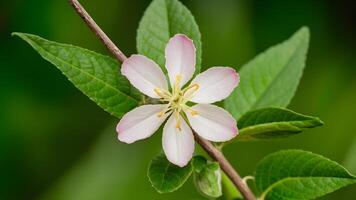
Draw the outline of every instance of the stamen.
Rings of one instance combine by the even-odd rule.
[[[176,75],[175,80],[175,82],[173,90],[173,94],[179,94],[180,90],[180,83],[182,79],[182,75],[181,74],[177,74],[179,75]]]
[[[169,100],[171,98],[171,94],[167,91],[159,88],[155,88],[154,90],[157,95],[165,100]]]
[[[192,116],[197,115],[200,113],[198,111],[192,110],[191,113]]]
[[[162,111],[157,114],[157,115],[159,118],[162,117],[165,113],[166,112]]]
[[[199,112],[186,105],[184,105],[183,108],[184,109],[189,111],[192,116],[198,115],[199,113]]]
[[[199,84],[195,83],[196,84],[193,84],[189,86],[183,90],[184,93],[191,89],[193,89],[194,92],[198,90],[200,88]]]
[[[182,79],[182,75],[181,74],[177,74],[179,75],[176,75],[176,83],[180,83],[181,79]]]
[[[169,104],[171,103],[167,104],[166,106],[161,112],[157,113],[157,117],[159,117],[159,118],[163,116],[169,111],[172,109],[171,105]]]
[[[188,102],[193,96],[194,93],[199,90],[200,86],[200,85],[196,83],[194,84],[193,84],[189,86],[183,90],[184,103]]]
[[[180,131],[182,131],[181,127],[181,123],[180,120],[179,120],[176,125],[176,128]]]
[[[176,128],[180,131],[182,131],[181,126],[181,122],[180,115],[178,111],[175,111],[176,121],[177,119]]]

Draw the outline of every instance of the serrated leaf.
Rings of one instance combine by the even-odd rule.
[[[242,67],[240,74],[241,79],[240,84],[234,91],[229,98],[225,100],[225,106],[236,119],[238,119],[247,112],[253,110],[260,108],[273,106],[278,107],[286,107],[294,95],[300,80],[305,64],[306,56],[309,40],[309,32],[308,28],[302,28],[290,38],[282,43],[270,48],[262,53]]]
[[[194,174],[194,182],[197,189],[202,195],[207,197],[210,198],[217,198],[221,196],[222,194],[221,177],[221,173],[219,165],[216,161],[211,163],[205,163],[204,167],[203,165],[198,165],[200,169],[199,171],[195,171]],[[202,164],[202,160],[200,160],[199,163]]]
[[[186,34],[191,39],[192,39],[196,48],[196,73],[200,72],[202,50],[201,45],[201,36],[198,27],[192,14],[183,4],[176,0],[153,0],[146,10],[140,22],[137,34],[137,49],[139,53],[148,57],[157,62],[166,73],[165,64],[165,58],[164,51],[169,38],[178,33]]]
[[[238,126],[240,130],[238,136],[232,141],[247,141],[269,139],[273,139],[277,138],[286,137],[300,133],[305,129],[312,128],[323,125],[323,122],[319,118],[310,116],[303,115],[287,109],[279,108],[274,108],[264,108],[251,111],[242,116],[238,122]]]
[[[175,165],[169,162],[163,154],[155,157],[151,162],[149,166],[148,172],[148,176],[151,183],[154,188],[160,193],[167,193],[172,192],[180,188],[184,184],[191,174],[193,170],[191,163],[182,168]]]
[[[343,167],[337,163],[319,155],[313,153],[300,150],[284,150],[272,154],[263,159],[257,166],[256,175],[256,185],[258,190],[262,192],[261,199],[270,200],[304,200],[313,199],[324,195],[351,184],[356,183],[356,178],[352,175]]]
[[[18,36],[28,43],[46,60],[54,65],[81,91],[106,111],[117,117],[120,117],[139,104],[139,96],[136,90],[132,89],[129,83],[119,72],[119,63],[115,60],[109,57],[76,46],[54,42],[47,40],[35,35],[23,33],[14,33],[12,34]]]

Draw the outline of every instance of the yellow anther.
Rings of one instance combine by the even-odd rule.
[[[158,96],[162,97],[163,99],[163,94],[161,89],[159,88],[155,88],[154,90]]]
[[[199,113],[199,112],[186,105],[184,105],[183,108],[186,112],[189,111],[189,113],[193,116],[200,114]]]
[[[176,128],[180,131],[182,131],[181,126],[181,122],[179,120],[176,124]]]
[[[162,91],[158,88],[154,88],[154,90],[158,96],[159,95],[162,93],[159,91]]]
[[[194,84],[189,87],[191,88],[195,91],[196,91],[200,88],[199,84],[195,84],[197,83]]]
[[[192,110],[191,113],[192,116],[198,115],[200,113],[198,111]]]
[[[187,87],[182,91],[185,93],[187,93],[189,90],[191,93],[196,91],[199,90],[200,86],[200,85],[196,83],[194,84],[193,84]],[[190,91],[191,88],[193,91]]]
[[[179,112],[180,114],[180,110],[177,111],[176,109],[174,113],[175,114],[176,120],[176,127],[179,131],[183,130],[181,128],[181,120]]]
[[[155,88],[154,90],[157,95],[162,98],[166,100],[168,100],[171,96],[171,94],[167,91],[159,88]]]
[[[162,111],[157,113],[157,117],[162,117],[163,116],[172,109],[171,105],[169,102]]]
[[[163,116],[164,114],[163,110],[162,112],[157,113],[157,115],[159,118]]]

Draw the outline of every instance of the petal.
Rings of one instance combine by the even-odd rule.
[[[145,105],[138,107],[127,113],[123,117],[118,124],[116,128],[118,135],[118,139],[123,142],[128,143],[132,143],[138,140],[141,140],[149,137],[158,130],[158,129],[170,113],[167,113],[162,116],[158,116],[158,113],[162,111],[166,108],[166,105],[160,104],[158,105]]]
[[[191,85],[197,84],[199,86],[197,90],[192,95],[190,101],[197,103],[213,103],[224,99],[229,96],[234,89],[239,83],[239,76],[233,68],[227,67],[212,67],[200,74],[195,77],[191,83]]]
[[[195,51],[196,51],[193,41],[186,36],[182,34],[177,34],[170,39],[166,47],[165,51],[166,63],[166,67],[168,72],[171,85],[173,87],[175,83],[176,78],[179,74],[181,76],[181,80],[179,86],[181,87],[189,81],[192,77],[194,73],[195,69],[196,59],[196,55]]]
[[[186,114],[191,126],[196,133],[202,137],[208,140],[216,142],[222,142],[227,141],[235,137],[238,133],[237,125],[235,119],[225,110],[219,107],[214,105],[204,104],[198,104],[190,108],[198,113],[193,114],[187,110]]]
[[[121,73],[126,76],[130,83],[140,91],[150,97],[155,98],[160,98],[154,90],[156,88],[167,90],[168,86],[166,78],[160,67],[154,62],[148,58],[144,56],[140,55],[133,55],[125,60],[122,65],[121,69]]]
[[[177,124],[177,118],[173,113],[165,125],[163,129],[163,136],[162,141],[163,149],[168,160],[172,163],[181,167],[182,167],[188,164],[192,157],[194,152],[194,137],[192,131],[185,121],[185,120],[181,118],[181,125],[179,130],[176,126]]]

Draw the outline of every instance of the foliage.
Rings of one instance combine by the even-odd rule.
[[[266,157],[258,164],[256,172],[256,187],[262,192],[261,199],[271,200],[274,199],[313,199],[331,192],[356,182],[356,177],[350,174],[347,170],[337,163],[321,156],[313,153],[300,150],[282,150]]]
[[[192,14],[182,3],[176,0],[154,0],[147,8],[140,22],[137,33],[137,49],[139,53],[150,58],[160,65],[163,71],[166,71],[165,64],[165,57],[164,55],[165,47],[170,37],[178,33],[183,33],[193,40],[196,50],[196,73],[200,72],[202,50],[201,45],[201,34]]]
[[[309,32],[308,28],[304,27],[298,31],[289,39],[282,43],[272,47],[257,56],[243,67],[240,72],[241,84],[231,95],[225,102],[226,109],[228,109],[237,120],[244,114],[249,111],[261,108],[273,106],[280,107],[286,107],[294,95],[300,80],[304,68],[309,41]]]
[[[245,141],[258,140],[280,138],[288,137],[289,136],[300,133],[305,129],[312,128],[323,125],[322,121],[316,117],[313,117],[300,114],[287,109],[270,107],[271,108],[264,108],[251,111],[242,116],[238,122],[239,127],[240,129],[239,134],[234,141]]]
[[[306,129],[324,125],[319,118],[300,114],[285,108],[293,98],[303,72],[309,43],[309,28],[303,27],[289,39],[282,43],[268,49],[246,64],[240,71],[241,83],[223,104],[238,121],[240,133],[234,141],[252,141],[266,139],[280,138],[297,134]],[[119,72],[119,63],[112,58],[75,46],[53,42],[34,35],[23,33],[13,33],[28,43],[45,59],[54,65],[81,91],[106,111],[117,117],[121,117],[133,108],[139,105],[142,98],[137,92]],[[340,165],[328,159],[318,155],[300,150],[286,150],[269,155],[258,164],[256,172],[256,182],[257,188],[261,193],[261,199],[312,199],[326,194],[348,185],[356,182],[356,178]],[[184,33],[193,40],[197,51],[197,61],[196,72],[200,71],[202,54],[201,34],[192,14],[183,4],[176,0],[154,0],[147,9],[139,25],[137,33],[137,47],[138,53],[145,55],[158,63],[165,70],[164,48],[170,37],[177,33]],[[221,171],[218,163],[210,161],[202,156],[195,156],[189,164],[182,168],[171,164],[162,154],[157,156],[151,161],[148,171],[148,177],[153,187],[160,193],[172,192],[180,188],[193,173],[195,185],[199,192],[209,198],[219,198],[222,194],[222,179],[226,178]]]
[[[191,174],[193,169],[191,163],[184,167],[179,167],[169,162],[163,154],[160,154],[153,159],[150,164],[148,171],[148,176],[150,181],[152,185],[159,193],[163,193],[172,192],[176,190],[183,185],[186,180],[188,179]]]
[[[40,37],[34,35],[22,33],[13,33],[13,35],[18,36],[28,43],[45,59],[54,65],[81,91],[106,111],[117,117],[120,117],[139,104],[139,97],[137,93],[130,85],[126,79],[122,75],[118,73],[118,62],[111,58],[82,48],[71,45],[63,44],[46,40]]]

